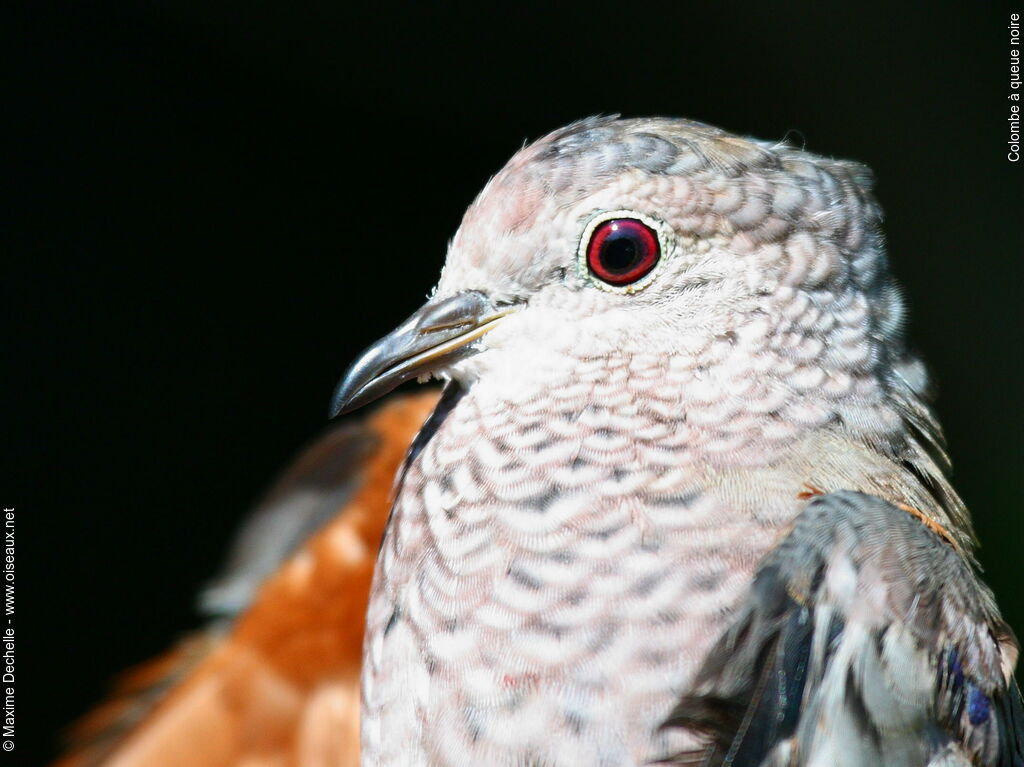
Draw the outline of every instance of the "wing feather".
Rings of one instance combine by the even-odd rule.
[[[415,435],[438,401],[436,392],[393,399],[364,422],[335,429],[303,455],[257,510],[254,520],[243,528],[241,547],[218,586],[207,594],[207,603],[220,617],[210,628],[124,679],[111,698],[72,731],[72,747],[56,767],[181,767],[271,766],[340,767],[358,764],[359,675],[363,628],[370,581],[391,498],[394,479]]]
[[[929,767],[963,765],[1021,766],[1024,762],[1024,723],[1020,695],[1011,674],[1017,658],[1017,643],[997,612],[992,596],[966,559],[909,514],[877,498],[853,492],[839,492],[813,499],[789,533],[763,563],[735,622],[705,662],[690,693],[682,699],[665,724],[704,733],[704,750],[673,756],[675,764],[741,767],[776,765]]]

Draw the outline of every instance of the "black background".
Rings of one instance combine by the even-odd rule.
[[[1024,520],[1021,498],[1021,168],[1007,163],[1008,15],[999,5],[839,8],[820,3],[555,5],[447,6],[386,4],[217,2],[199,4],[157,2],[104,8],[38,6],[8,16],[6,124],[19,130],[7,147],[14,168],[3,282],[6,482],[3,503],[17,506],[18,754],[35,764],[55,753],[57,731],[100,696],[111,674],[159,651],[196,621],[192,595],[213,570],[242,512],[293,452],[321,429],[331,388],[348,359],[419,305],[436,279],[448,240],[477,189],[527,139],[593,113],[685,115],[764,138],[791,137],[820,153],[858,158],[876,170],[894,270],[907,290],[913,336],[940,383],[939,407],[957,468],[954,480],[975,513],[986,573],[1012,623],[1024,626],[1019,563]]]

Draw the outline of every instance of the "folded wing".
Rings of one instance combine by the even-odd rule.
[[[204,606],[216,618],[207,630],[186,640],[168,654],[126,675],[109,701],[85,718],[72,732],[72,749],[58,767],[106,765],[113,767],[210,767],[288,765],[344,767],[358,764],[359,679],[364,618],[375,558],[389,510],[394,479],[415,435],[438,401],[436,392],[396,398],[365,421],[335,428],[303,455],[283,477],[244,528],[224,574],[203,595]]]
[[[678,705],[664,726],[689,728],[703,734],[705,749],[673,756],[668,763],[709,766],[919,767],[1016,766],[1024,764],[1024,717],[1020,693],[1012,676],[1018,649],[1011,632],[998,615],[992,596],[964,557],[908,513],[878,498],[851,492],[839,492],[813,499],[775,551],[764,560],[736,621],[706,661],[691,692]]]

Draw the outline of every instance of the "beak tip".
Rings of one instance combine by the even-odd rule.
[[[356,408],[355,401],[354,392],[350,391],[350,387],[346,385],[348,382],[348,375],[338,384],[330,399],[327,415],[328,415],[328,420],[332,420]]]
[[[379,352],[378,343],[368,349],[360,358],[347,369],[333,391],[328,408],[328,420],[332,420],[337,417],[357,409],[375,398],[369,395],[374,389],[373,385],[378,379],[373,375],[377,366]]]

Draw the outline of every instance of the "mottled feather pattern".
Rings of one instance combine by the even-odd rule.
[[[692,686],[666,722],[666,728],[685,727],[707,733],[702,748],[673,757],[673,763],[706,767],[756,767],[760,765],[875,764],[893,767],[926,767],[933,764],[982,765],[1020,765],[1024,759],[1020,695],[1011,675],[1019,648],[995,610],[992,597],[962,556],[903,511],[875,497],[841,491],[812,500],[784,541],[762,562],[736,620],[704,662]]]
[[[964,508],[946,478],[938,427],[922,397],[926,378],[903,342],[901,299],[888,273],[868,171],[856,163],[826,159],[784,145],[750,141],[691,121],[597,118],[565,128],[523,149],[480,193],[455,236],[433,301],[475,290],[514,310],[479,343],[479,352],[445,371],[466,391],[407,469],[381,552],[368,617],[363,687],[363,758],[368,765],[637,764],[696,743],[693,732],[657,729],[730,619],[756,567],[802,511],[797,497],[807,481],[824,490],[855,489],[918,509],[968,552],[973,544]],[[639,292],[608,293],[574,259],[585,224],[601,211],[626,209],[663,221],[670,231],[655,278]]]
[[[445,396],[414,441],[432,398],[383,410],[371,423],[378,447],[341,475],[363,477],[338,516],[295,551],[299,536],[322,521],[329,486],[250,527],[258,556],[243,555],[219,593],[229,612],[245,608],[219,646],[118,749],[116,767],[169,766],[181,727],[204,728],[206,764],[404,767],[635,767],[666,762],[709,767],[1020,767],[1024,719],[1013,677],[1017,646],[976,574],[969,514],[951,484],[941,428],[929,406],[929,375],[905,343],[903,301],[888,269],[870,171],[857,163],[818,156],[786,144],[751,140],[688,119],[595,117],[575,123],[522,148],[480,191],[450,244],[441,279],[425,307],[359,358],[338,388],[332,407],[351,409],[426,371],[446,382]],[[620,218],[658,243],[641,279],[617,283],[592,267],[589,236]],[[254,586],[276,563],[279,567],[251,598]],[[354,683],[361,663],[360,716]],[[371,587],[369,562],[380,541]]]
[[[774,410],[785,402],[789,411],[782,420],[802,421],[808,426],[831,422],[917,470],[928,494],[909,503],[935,510],[968,551],[973,540],[965,508],[947,480],[939,426],[922,400],[927,378],[903,342],[902,298],[888,272],[880,230],[881,212],[870,194],[871,173],[861,164],[819,157],[785,145],[756,142],[687,120],[592,118],[556,132],[521,151],[488,185],[469,209],[452,245],[438,290],[440,296],[461,288],[484,289],[500,303],[528,298],[545,336],[545,347],[532,346],[530,364],[543,364],[547,352],[553,365],[600,333],[606,346],[679,356],[683,366],[700,354],[709,356],[706,389],[728,391],[735,399],[748,396],[722,375],[744,379],[770,371],[771,378],[759,384],[773,389],[777,407],[766,405],[767,431],[787,428],[774,420]],[[635,296],[611,297],[593,289],[584,277],[570,274],[557,293],[548,284],[559,253],[573,253],[582,223],[594,210],[619,208],[625,199],[667,221],[678,234],[677,247],[658,280],[694,297],[689,317],[675,318],[672,313],[688,309],[652,297],[647,306]],[[804,393],[833,400],[826,408],[807,400]],[[572,315],[574,328],[558,328],[559,315]],[[474,362],[470,359],[455,375],[474,376]],[[594,312],[594,324],[584,327],[577,316]],[[531,225],[514,226],[507,219],[510,212]],[[534,338],[540,329],[524,329],[519,335]],[[622,311],[622,330],[609,314]],[[645,152],[658,140],[656,160]]]
[[[368,618],[368,662],[376,674],[364,679],[364,702],[381,735],[363,745],[382,763],[403,760],[404,722],[429,721],[431,763],[469,763],[454,750],[467,749],[481,764],[501,757],[504,736],[529,742],[516,752],[525,760],[535,751],[541,762],[566,763],[573,753],[598,763],[621,763],[633,737],[645,744],[657,715],[669,706],[705,640],[698,635],[689,643],[678,620],[684,604],[699,635],[743,587],[743,577],[774,537],[770,527],[759,533],[711,496],[703,497],[699,470],[687,465],[684,446],[671,447],[671,422],[658,414],[612,412],[588,406],[599,380],[608,378],[606,365],[595,365],[575,386],[560,386],[551,408],[489,407],[484,411],[471,390],[462,397],[406,473],[379,563],[377,588]],[[552,722],[560,722],[578,735],[560,741],[547,737]],[[378,667],[384,651],[409,654]],[[622,436],[626,432],[647,437],[639,444]]]

